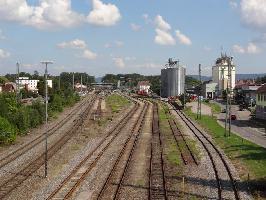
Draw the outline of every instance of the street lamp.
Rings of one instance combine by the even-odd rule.
[[[48,154],[48,91],[47,76],[48,72],[47,68],[48,64],[53,64],[53,62],[51,61],[41,61],[41,64],[45,64],[45,97],[46,113],[45,117],[46,119],[46,125],[45,142],[45,178],[47,178],[47,170]]]

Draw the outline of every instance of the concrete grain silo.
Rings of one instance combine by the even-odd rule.
[[[169,63],[168,63],[166,68],[162,69],[161,70],[161,97],[162,97],[166,98],[172,96],[176,96],[180,95],[184,93],[184,89],[185,79],[186,69],[182,66],[177,65],[177,61],[172,61],[172,59],[169,59]]]

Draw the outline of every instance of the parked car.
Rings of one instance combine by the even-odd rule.
[[[231,116],[231,120],[236,120],[237,116],[236,118],[236,115],[232,114]]]

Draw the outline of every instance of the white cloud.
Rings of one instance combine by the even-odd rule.
[[[233,7],[233,9],[238,7],[238,4],[236,0],[229,0],[229,4],[232,9]]]
[[[245,23],[253,28],[257,28],[257,29],[265,31],[266,29],[266,1],[264,0],[241,0],[240,6],[241,8],[241,15],[244,22]]]
[[[158,15],[157,15],[154,20],[156,27],[155,32],[156,30],[156,35],[154,40],[155,42],[156,43],[160,45],[175,45],[176,43],[175,39],[173,37],[170,32],[171,28],[171,26],[164,20],[162,16]]]
[[[74,12],[71,8],[71,0],[40,0],[39,5],[37,6],[29,6],[26,0],[0,0],[0,17],[2,20],[15,21],[25,25],[29,25],[39,29],[57,28],[64,27],[71,27],[75,26],[79,24],[84,20],[84,16],[78,13]]]
[[[131,23],[130,25],[132,30],[135,31],[139,31],[141,28],[141,26],[134,23]]]
[[[251,54],[255,54],[260,53],[260,48],[254,44],[255,43],[250,42],[247,47],[246,50],[247,53]]]
[[[167,31],[171,30],[171,28],[170,24],[169,24],[165,21],[161,15],[157,15],[155,18],[155,24],[158,29],[162,30]]]
[[[187,45],[191,45],[192,43],[190,39],[185,35],[183,34],[178,30],[176,30],[176,36],[181,44]]]
[[[124,42],[118,40],[110,43],[107,43],[103,46],[106,48],[116,47],[120,47],[124,46]]]
[[[240,53],[241,54],[245,53],[245,48],[241,46],[236,44],[237,45],[233,45],[233,47],[232,47],[234,52],[236,53]]]
[[[93,52],[90,50],[87,49],[83,51],[82,57],[88,59],[89,60],[93,60],[97,58],[97,54]]]
[[[261,52],[260,48],[253,43],[251,42],[245,47],[241,46],[236,44],[235,46],[234,44],[232,48],[235,53],[244,54],[256,54]]]
[[[147,13],[143,14],[142,16],[146,24],[148,24],[152,22],[152,21]]]
[[[102,1],[98,0],[92,0],[93,8],[93,9],[89,14],[87,17],[88,22],[95,25],[102,26],[110,26],[114,25],[121,19],[121,15],[119,10],[115,5],[108,3],[110,4],[104,4]]]
[[[137,65],[135,66],[139,68],[154,69],[161,69],[162,67],[162,65],[161,64],[157,64],[152,62],[148,62],[146,63]]]
[[[176,43],[175,39],[172,36],[169,32],[163,30],[157,29],[155,30],[157,34],[155,37],[155,43],[162,45],[175,45]]]
[[[88,46],[87,44],[84,40],[78,39],[74,39],[74,40],[66,42],[64,42],[57,44],[57,48],[58,47],[63,49],[68,48],[80,50],[78,49],[83,50],[83,52],[81,56],[78,56],[84,58],[91,60],[93,60],[97,58],[97,54],[93,52],[86,47]]]
[[[32,6],[28,4],[26,0],[0,0],[0,20],[4,20],[17,22],[21,24],[26,25],[32,26],[39,29],[49,29],[68,28],[76,26],[87,21],[89,23],[101,26],[108,26],[115,25],[121,18],[119,10],[115,5],[111,4],[105,4],[99,0],[92,0],[93,6],[93,10],[86,16],[77,12],[73,11],[71,5],[71,0],[39,0],[38,6]]]
[[[121,69],[125,67],[125,63],[123,58],[119,57],[115,57],[117,58],[113,58],[113,60],[115,64],[116,67],[121,68]]]
[[[87,46],[86,42],[82,40],[78,39],[77,39],[67,42],[63,42],[56,45],[60,48],[66,48],[81,49],[85,49]]]
[[[10,57],[10,53],[2,49],[0,49],[0,59],[4,59],[5,58]]]

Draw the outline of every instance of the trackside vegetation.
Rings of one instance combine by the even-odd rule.
[[[257,199],[266,198],[265,194],[266,188],[266,149],[255,144],[236,135],[232,132],[230,137],[224,137],[224,128],[219,125],[216,118],[212,118],[211,116],[202,115],[202,118],[197,120],[196,118],[196,114],[192,113],[190,109],[186,109],[185,112],[190,118],[196,121],[210,134],[217,145],[222,148],[226,155],[231,159],[238,170],[242,180],[249,185],[251,191]]]
[[[32,105],[25,105],[17,102],[15,93],[2,93],[0,96],[0,144],[8,144],[13,142],[16,140],[16,136],[26,134],[30,128],[34,128],[43,123],[45,119],[45,106],[44,102],[42,98],[37,99],[33,101]],[[63,111],[64,107],[68,106],[72,106],[75,102],[79,101],[79,96],[71,91],[66,90],[65,92],[60,92],[54,93],[49,96],[50,97],[48,107],[48,113],[49,117],[55,116],[55,114]]]
[[[112,94],[112,95],[107,96],[106,101],[107,106],[111,108],[112,113],[117,113],[119,112],[124,108],[130,104],[130,101],[124,97],[120,95],[116,94]]]

